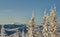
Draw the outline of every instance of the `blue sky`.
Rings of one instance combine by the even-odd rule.
[[[34,10],[35,18],[36,23],[39,24],[41,23],[43,17],[44,9],[46,8],[48,14],[50,12],[51,4],[53,6],[55,4],[57,9],[57,13],[56,11],[57,17],[59,21],[60,22],[59,18],[60,20],[60,0],[0,0],[0,24],[3,24],[15,22],[24,23],[28,23],[29,19],[30,20],[32,13],[33,9]]]

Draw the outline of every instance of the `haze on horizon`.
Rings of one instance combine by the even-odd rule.
[[[23,23],[27,24],[31,17],[32,13],[33,9],[34,10],[35,20],[37,24],[40,24],[41,23],[43,19],[41,18],[43,18],[43,14],[45,9],[46,8],[48,15],[49,13],[52,5],[53,6],[55,4],[57,9],[57,13],[56,11],[58,23],[60,23],[60,0],[0,0],[0,24],[5,24],[17,22],[19,23]]]

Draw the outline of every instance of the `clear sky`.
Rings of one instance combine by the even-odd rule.
[[[55,4],[57,8],[57,12],[55,13],[57,13],[57,17],[60,23],[60,0],[0,0],[0,24],[3,24],[15,22],[24,23],[28,23],[29,19],[30,20],[32,13],[33,9],[34,11],[36,24],[37,22],[38,24],[41,23],[43,17],[44,9],[46,8],[48,14],[50,12],[51,4],[53,6]]]

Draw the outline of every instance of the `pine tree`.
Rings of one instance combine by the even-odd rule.
[[[43,37],[49,37],[49,33],[48,26],[48,17],[49,17],[46,13],[46,9],[44,12],[44,15],[43,19],[44,17],[43,24],[43,31],[42,34],[43,32]]]
[[[52,37],[57,37],[57,33],[56,35],[57,29],[57,25],[56,14],[56,8],[54,4],[54,8],[51,7],[50,19],[50,23],[51,29],[50,28],[51,36]]]

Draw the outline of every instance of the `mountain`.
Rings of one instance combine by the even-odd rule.
[[[26,24],[15,23],[13,24],[5,24],[4,26],[6,34],[10,35],[16,32],[14,31],[9,31],[9,29],[13,29],[18,28],[18,30],[22,32],[23,29],[24,33],[27,33],[28,32],[28,28]],[[43,29],[43,25],[35,25],[38,26],[40,29],[41,31]],[[58,31],[59,33],[60,31],[60,26],[59,24]],[[0,25],[0,31],[2,26],[3,25]],[[1,30],[0,32],[1,34]]]

